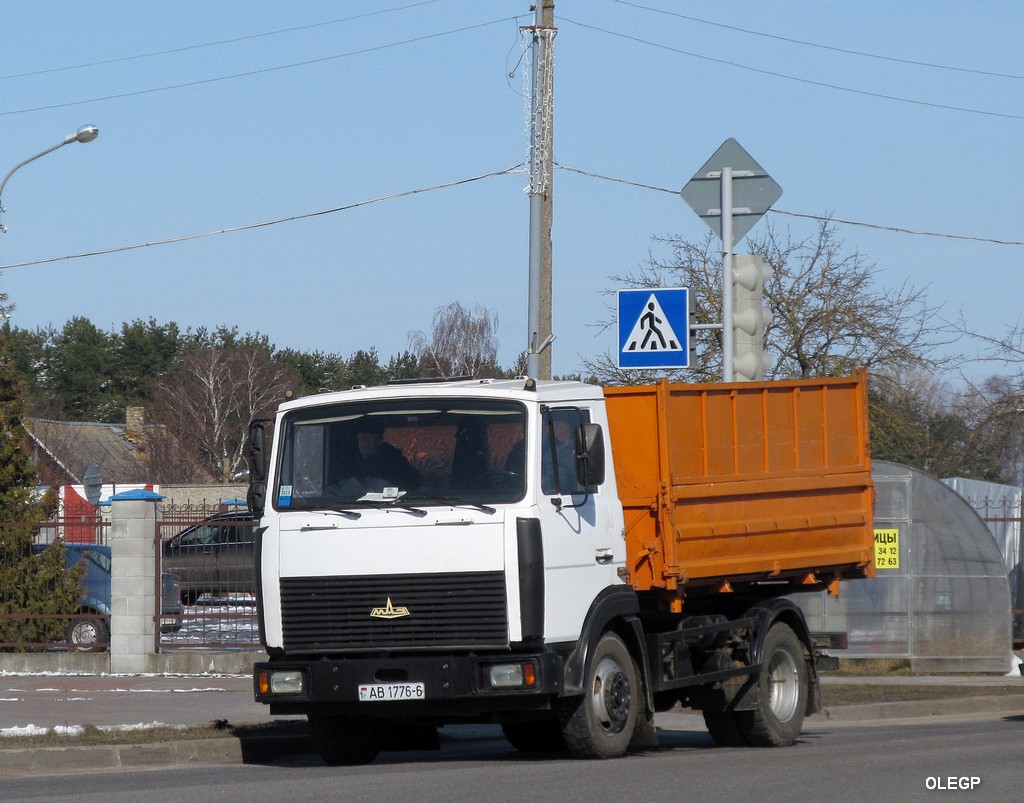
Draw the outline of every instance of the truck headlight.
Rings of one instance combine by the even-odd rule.
[[[260,694],[300,695],[305,693],[305,674],[300,670],[284,670],[270,671],[264,670],[257,675]]]
[[[537,677],[536,667],[533,660],[515,663],[492,664],[484,667],[484,680],[486,685],[494,689],[523,689],[536,687]]]

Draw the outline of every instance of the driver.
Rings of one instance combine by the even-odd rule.
[[[362,479],[375,478],[384,480],[389,484],[405,490],[410,490],[417,487],[421,481],[420,475],[409,463],[400,450],[383,440],[384,427],[382,422],[370,422],[357,432],[358,457],[353,468],[353,475]]]

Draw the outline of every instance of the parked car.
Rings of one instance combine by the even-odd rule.
[[[249,512],[235,512],[215,515],[185,529],[163,544],[163,568],[180,576],[182,602],[187,605],[193,604],[204,594],[219,597],[241,594],[251,595],[255,593],[254,550],[254,532],[255,522]]]
[[[80,586],[81,592],[78,601],[77,616],[69,620],[65,633],[65,640],[69,648],[84,652],[97,652],[105,650],[110,641],[111,585],[111,548],[105,545],[70,543],[64,543],[64,557],[66,568],[71,569],[84,562],[86,567]],[[180,598],[180,580],[174,573],[163,571],[161,579],[162,614],[170,616],[181,616],[183,609]],[[180,621],[173,620],[161,626],[163,631],[180,629]],[[45,549],[47,545],[37,545],[37,550]]]

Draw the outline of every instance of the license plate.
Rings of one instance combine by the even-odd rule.
[[[425,699],[425,684],[421,682],[414,683],[396,683],[360,685],[358,691],[359,701],[396,701]]]

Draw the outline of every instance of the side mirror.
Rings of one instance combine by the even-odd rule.
[[[247,506],[251,514],[257,518],[261,516],[265,508],[267,464],[267,460],[265,448],[265,420],[255,420],[249,423],[246,453],[249,475],[249,485],[247,493]]]
[[[247,506],[250,513],[256,518],[261,517],[265,507],[266,487],[265,483],[252,481],[249,485],[247,495]]]
[[[264,434],[265,420],[254,420],[249,423],[246,454],[250,477],[253,480],[261,482],[266,479],[267,461],[265,451],[265,438]]]
[[[575,447],[576,469],[580,485],[586,488],[605,483],[605,454],[603,434],[600,424],[584,423],[577,428],[575,435]]]

